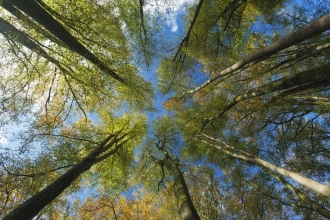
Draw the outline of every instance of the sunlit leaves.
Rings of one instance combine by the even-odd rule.
[[[117,4],[108,2],[97,3],[92,1],[74,2],[57,2],[39,1],[47,12],[56,19],[79,41],[104,64],[116,71],[122,77],[126,79],[126,84],[120,85],[92,63],[70,50],[70,45],[66,45],[55,39],[47,31],[31,18],[19,13],[5,16],[14,23],[20,23],[25,27],[30,27],[23,30],[35,42],[43,48],[48,55],[43,58],[39,57],[35,58],[36,54],[30,52],[12,39],[7,38],[8,46],[12,48],[12,54],[7,54],[16,58],[17,66],[12,63],[15,73],[11,74],[6,71],[4,78],[8,87],[11,80],[21,83],[15,87],[26,89],[17,91],[4,90],[10,97],[5,99],[7,103],[13,100],[18,100],[20,96],[27,96],[32,101],[19,105],[16,101],[14,108],[10,113],[25,110],[33,105],[37,106],[38,112],[47,116],[51,109],[54,115],[65,114],[72,117],[76,109],[85,118],[89,110],[97,105],[106,103],[113,107],[121,107],[120,103],[122,102],[139,109],[152,109],[152,86],[137,74],[137,69],[131,61],[132,55],[125,34],[125,22],[119,17]],[[8,103],[7,110],[11,109]],[[65,120],[65,115],[61,118]],[[28,87],[30,91],[26,91]]]

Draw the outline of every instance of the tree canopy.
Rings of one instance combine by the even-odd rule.
[[[7,220],[30,219],[213,219],[330,219],[330,101],[329,97],[330,83],[330,1],[298,0],[187,0],[183,1],[161,0],[157,1],[97,0],[70,1],[30,0],[2,0],[0,4],[0,52],[0,202],[0,218]]]

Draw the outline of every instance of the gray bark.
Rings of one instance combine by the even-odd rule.
[[[25,33],[19,30],[8,22],[0,17],[0,33],[10,40],[14,41],[23,45],[32,51],[43,57],[55,65],[64,73],[69,74],[69,68],[61,64],[61,62],[48,55],[48,53],[32,39]]]
[[[84,46],[68,31],[56,20],[43,8],[34,0],[5,0],[5,2],[14,6],[25,13],[32,18],[59,39],[67,45],[69,49],[84,57],[98,67],[103,71],[107,73],[113,78],[120,82],[124,83],[124,80],[92,53]]]
[[[309,205],[311,208],[311,209],[315,211],[321,215],[329,219],[330,219],[330,211],[329,211],[325,209],[320,205],[312,200],[305,194],[285,180],[284,178],[272,172],[269,172],[272,176],[281,182],[298,196],[298,198],[304,202],[304,203]]]
[[[269,93],[287,89],[291,89],[295,87],[310,89],[309,85],[313,85],[313,89],[319,85],[324,86],[324,82],[329,82],[330,76],[330,64],[328,64],[323,66],[297,73],[266,84],[249,90],[244,93],[244,94],[237,96],[227,103],[211,120],[221,117],[225,112],[229,110],[241,101],[248,99],[253,98],[264,95]]]
[[[89,154],[82,160],[77,164],[66,172],[60,177],[51,184],[27,200],[7,215],[1,220],[22,220],[31,219],[35,216],[47,205],[60,195],[65,189],[69,187],[76,178],[85,171],[89,169],[93,165],[105,159],[116,152],[116,151],[126,143],[124,140],[121,144],[116,144],[121,140],[128,135],[123,135],[117,139],[118,133],[109,136],[101,143],[98,146],[98,147]],[[116,146],[112,150],[101,156],[100,155],[110,149],[112,146]]]
[[[218,79],[234,72],[242,68],[247,64],[265,59],[281,50],[285,49],[291,46],[322,33],[323,32],[330,29],[330,14],[328,14],[308,25],[273,43],[258,50],[243,57],[233,65],[220,72],[210,79],[206,81],[200,86],[195,89],[189,91],[186,93],[191,94],[205,87],[213,82]]]
[[[329,218],[330,216],[330,211],[323,208],[320,205],[313,201],[306,195],[286,181],[283,177],[276,174],[278,173],[293,180],[306,187],[311,189],[316,192],[330,197],[330,187],[319,183],[311,179],[305,177],[299,174],[285,169],[277,166],[249,153],[242,150],[238,150],[230,146],[223,142],[222,142],[229,150],[214,144],[211,144],[203,140],[202,142],[215,147],[230,156],[247,162],[250,162],[259,166],[264,169],[269,170],[269,173],[295,193],[300,199],[310,206],[313,210],[317,212],[323,216]],[[215,139],[206,135],[202,135],[212,140],[219,141],[218,139]],[[234,153],[231,150],[239,151],[242,154]]]
[[[330,197],[330,186],[324,185],[317,182],[309,178],[303,176],[295,172],[293,172],[275,165],[264,160],[259,157],[256,156],[242,150],[238,150],[233,147],[230,146],[223,142],[224,145],[231,150],[241,152],[241,154],[235,153],[231,151],[217,145],[211,144],[203,140],[202,141],[204,142],[215,147],[225,153],[235,158],[256,164],[278,173],[293,180],[302,185],[306,187],[311,189],[317,193],[323,194],[324,195],[328,197]],[[210,137],[206,135],[202,135],[212,140],[213,140],[220,141],[218,140]]]
[[[164,164],[174,178],[174,182],[175,192],[176,199],[179,206],[179,210],[180,214],[182,220],[199,220],[200,218],[192,202],[186,183],[182,174],[177,164],[166,155],[164,159],[160,161],[163,165]]]

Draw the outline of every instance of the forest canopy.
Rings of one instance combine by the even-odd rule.
[[[2,0],[0,5],[0,148],[0,217],[4,220],[35,219],[181,219],[185,220],[208,219],[330,219],[330,92],[330,1],[300,0],[135,0],[81,0]]]

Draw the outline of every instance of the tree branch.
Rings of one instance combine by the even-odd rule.
[[[317,20],[301,29],[296,31],[285,37],[269,45],[258,50],[243,57],[233,65],[220,72],[213,77],[203,83],[203,84],[196,88],[187,92],[187,94],[192,94],[201,89],[207,86],[213,82],[242,68],[246,65],[250,63],[263,60],[276,53],[279,51],[299,43],[310,38],[322,33],[323,32],[330,29],[330,14],[329,14]]]

